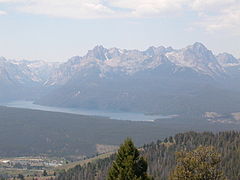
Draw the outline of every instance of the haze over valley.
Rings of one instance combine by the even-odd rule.
[[[239,112],[240,106],[239,85],[240,75],[240,60],[228,53],[222,53],[215,55],[201,43],[198,42],[181,49],[174,49],[171,47],[150,47],[144,51],[113,48],[108,49],[101,46],[97,46],[88,51],[86,55],[73,57],[63,63],[51,63],[43,61],[24,61],[8,60],[2,57],[0,60],[0,66],[1,80],[0,95],[2,104],[14,101],[32,101],[36,104],[47,106],[93,110],[109,112],[123,112],[138,113],[156,115],[173,115],[182,116],[190,118],[193,116],[206,120],[208,119],[206,114],[210,112],[222,114],[226,117],[226,121],[217,121],[227,123],[239,123],[237,118],[233,118],[232,114]]]
[[[97,46],[90,50],[83,56],[75,56],[63,63],[55,62],[16,60],[9,60],[5,58],[0,58],[0,83],[1,124],[2,146],[8,151],[0,150],[0,156],[26,156],[42,154],[63,157],[78,156],[85,157],[98,153],[98,145],[109,146],[118,146],[123,139],[129,136],[133,138],[138,145],[179,132],[192,130],[203,131],[238,130],[240,126],[240,83],[240,60],[228,53],[223,53],[215,55],[201,43],[197,42],[182,49],[175,49],[171,47],[150,47],[144,51],[113,48],[108,49],[101,46]],[[15,132],[19,134],[19,140],[15,138]],[[117,120],[126,120],[121,123]],[[32,149],[26,148],[30,145]],[[10,135],[11,130],[14,134]]]
[[[0,180],[226,180],[240,180],[240,25],[240,0],[80,0],[0,0],[0,163]]]

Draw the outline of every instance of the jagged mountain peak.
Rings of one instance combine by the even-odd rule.
[[[207,50],[207,48],[204,44],[199,42],[196,42],[192,45],[188,46],[185,48],[183,49],[186,51],[190,51],[201,54],[212,53],[208,48]]]
[[[108,49],[101,45],[97,45],[84,56],[79,58],[79,56],[71,58],[67,64],[74,66],[70,71],[81,71],[85,68],[93,67],[95,68],[99,68],[103,75],[107,71],[111,71],[113,70],[117,72],[119,71],[127,73],[134,73],[139,71],[143,71],[149,69],[153,69],[167,62],[170,62],[176,66],[190,68],[193,70],[203,74],[213,76],[217,75],[224,74],[224,70],[218,62],[216,58],[211,51],[206,48],[202,43],[198,42],[193,44],[182,49],[176,50],[171,47],[157,46],[159,47],[151,46],[144,51],[141,51],[136,49],[132,50],[122,50],[118,48],[112,48]]]
[[[195,42],[192,46],[196,48],[206,48],[204,44],[200,42]]]
[[[105,77],[110,74],[119,75],[119,74],[132,75],[138,72],[152,71],[165,68],[166,67],[171,67],[170,73],[175,73],[183,69],[193,71],[197,73],[213,77],[225,75],[225,67],[223,63],[233,63],[240,62],[230,54],[226,53],[219,54],[217,57],[201,43],[197,42],[182,49],[174,49],[171,47],[157,46],[151,46],[147,49],[143,51],[137,50],[138,49],[132,50],[121,49],[114,47],[108,49],[101,45],[97,45],[84,56],[75,56],[71,58],[66,62],[53,67],[44,61],[15,61],[9,61],[10,64],[15,65],[8,67],[15,68],[22,68],[22,72],[27,73],[36,81],[42,81],[46,79],[45,84],[59,84],[59,82],[66,82],[75,76],[81,74],[85,77],[89,76],[94,72],[101,77]],[[6,64],[6,59],[0,56],[0,65]],[[54,69],[52,73],[52,69]]]
[[[143,52],[147,53],[145,54],[156,55],[164,54],[168,52],[174,51],[175,50],[171,47],[157,46],[159,47],[151,46]]]
[[[108,52],[108,56],[109,55],[112,57],[120,56],[123,52],[124,54],[124,50],[121,50],[115,47],[111,48],[110,48]]]
[[[96,45],[92,50],[92,51],[97,52],[106,51],[108,49],[106,48],[102,45]]]
[[[196,71],[213,77],[216,76],[222,75],[225,73],[224,70],[218,62],[212,51],[208,50],[202,43],[197,42],[192,45],[188,46],[185,48],[168,53],[166,55],[170,61],[179,66],[184,67],[188,67]]]
[[[115,48],[106,48],[102,46],[96,46],[85,55],[72,57],[67,62],[59,64],[55,67],[50,65],[46,62],[37,61],[20,61],[8,60],[0,57],[0,84],[6,83],[11,85],[15,85],[26,88],[31,87],[57,88],[53,93],[60,94],[55,98],[64,97],[70,101],[74,100],[79,105],[75,100],[76,97],[85,97],[85,93],[100,91],[108,92],[110,86],[105,86],[105,83],[110,84],[114,82],[114,86],[119,90],[123,86],[129,87],[129,92],[135,89],[134,84],[137,88],[140,83],[143,90],[147,85],[151,81],[151,86],[159,83],[159,87],[164,87],[165,82],[172,81],[173,85],[179,82],[179,85],[185,87],[186,82],[196,83],[208,81],[212,83],[220,81],[229,80],[238,80],[240,76],[239,66],[229,67],[223,65],[219,62],[230,63],[238,61],[232,55],[225,53],[216,56],[201,43],[198,42],[181,49],[174,49],[170,47],[161,46],[157,47],[152,46],[145,50],[130,50]],[[128,96],[127,92],[120,92],[119,100],[124,96]],[[132,98],[137,99],[133,94]],[[59,88],[64,91],[59,92]],[[125,84],[129,79],[130,81]],[[220,58],[223,58],[222,62]]]
[[[105,48],[101,45],[99,45],[95,46],[92,50],[89,50],[86,56],[90,58],[95,58],[101,60],[106,60],[107,58],[106,59],[106,54],[108,51],[109,50]]]
[[[238,68],[231,68],[227,69],[219,64],[214,54],[201,43],[194,43],[193,45],[180,49],[167,48],[162,46],[157,47],[151,46],[146,51],[136,50],[130,50],[114,48],[107,49],[102,46],[97,46],[91,50],[79,61],[79,57],[75,58],[77,64],[64,63],[53,75],[46,84],[47,87],[52,86],[57,88],[48,96],[40,100],[39,102],[47,105],[66,104],[72,107],[76,106],[89,107],[93,104],[94,108],[104,108],[112,107],[121,109],[125,109],[133,107],[137,109],[141,103],[142,97],[147,97],[146,101],[149,105],[154,104],[157,97],[161,103],[163,98],[169,91],[168,99],[174,95],[171,93],[181,94],[181,98],[183,102],[193,95],[191,88],[198,92],[200,87],[205,89],[206,84],[212,85],[220,83],[240,79],[240,72]],[[186,90],[187,96],[181,93]],[[156,109],[165,107],[164,102],[162,106]],[[194,100],[194,104],[199,101]],[[201,103],[201,95],[199,99]],[[172,104],[172,100],[168,101]]]
[[[0,58],[0,69],[2,69],[1,75],[7,77],[8,77],[10,85],[11,84],[26,85],[41,84],[45,82],[49,77],[51,73],[55,67],[55,64],[40,60],[31,60],[33,61],[25,60],[9,60],[5,58],[1,57],[3,58]]]
[[[216,58],[217,58],[219,63],[224,66],[238,64],[240,64],[240,61],[232,55],[228,53],[221,53],[217,55]]]
[[[214,63],[218,64],[216,57],[214,55],[211,50],[209,50],[206,46],[199,42],[197,42],[192,45],[188,46],[185,48],[180,50],[180,52],[181,52],[185,55],[188,60],[193,61],[198,61],[200,63],[206,64],[215,62]]]

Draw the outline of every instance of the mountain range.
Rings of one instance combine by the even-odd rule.
[[[76,107],[95,109],[101,109],[117,111],[129,111],[149,113],[179,114],[183,113],[216,112],[226,113],[239,111],[240,107],[240,60],[227,53],[223,53],[215,55],[201,43],[196,42],[194,44],[181,49],[174,49],[171,47],[150,47],[144,51],[113,48],[108,49],[101,46],[97,46],[87,52],[86,56],[76,56],[63,63],[52,63],[41,61],[25,61],[8,60],[2,57],[0,59],[0,96],[1,100],[33,100],[37,104],[53,106]]]

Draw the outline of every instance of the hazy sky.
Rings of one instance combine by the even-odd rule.
[[[51,61],[65,61],[72,56],[77,55],[84,55],[88,49],[92,49],[95,45],[100,44],[108,48],[115,47],[130,49],[138,49],[142,50],[152,46],[160,46],[158,45],[171,46],[174,48],[182,48],[197,41],[203,43],[215,53],[224,52],[228,52],[240,58],[240,0],[0,0],[0,56],[15,59],[39,59]]]

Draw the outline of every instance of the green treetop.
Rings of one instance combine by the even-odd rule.
[[[106,179],[111,180],[150,180],[153,178],[148,177],[146,171],[147,173],[147,163],[144,159],[144,158],[140,156],[138,149],[134,146],[134,144],[131,139],[127,138],[124,142],[120,147],[116,156],[116,160],[113,162],[112,166],[109,171],[108,178]]]

